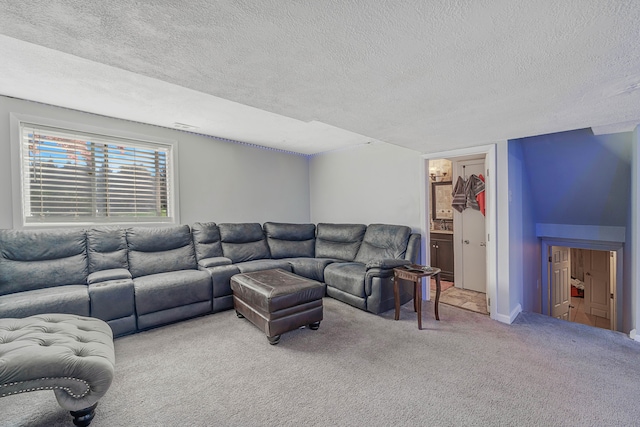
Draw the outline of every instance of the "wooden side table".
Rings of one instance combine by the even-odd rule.
[[[417,313],[418,319],[418,328],[422,330],[422,318],[421,314],[422,304],[422,299],[421,278],[434,276],[436,280],[436,295],[434,308],[435,318],[439,321],[438,307],[441,290],[440,275],[441,270],[438,268],[412,264],[405,266],[394,268],[394,288],[395,310],[395,320],[399,320],[400,305],[399,284],[399,280],[406,280],[414,283],[414,309]]]

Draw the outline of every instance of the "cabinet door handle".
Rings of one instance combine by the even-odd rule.
[[[470,244],[470,241],[468,240],[464,240],[463,243],[466,244]]]

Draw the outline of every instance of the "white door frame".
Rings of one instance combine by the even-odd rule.
[[[549,250],[552,246],[563,246],[573,248],[607,251],[612,251],[616,253],[616,267],[615,271],[616,277],[615,305],[614,312],[615,319],[612,319],[614,328],[618,328],[622,323],[622,303],[623,299],[619,295],[621,280],[623,276],[623,243],[619,242],[606,242],[565,238],[556,238],[542,237],[541,242],[542,284],[541,288],[542,296],[542,314],[551,315],[551,303],[550,274],[548,258]]]
[[[420,180],[421,216],[422,232],[423,237],[421,245],[422,263],[430,264],[430,252],[426,249],[430,247],[429,218],[428,212],[430,195],[427,189],[427,185],[429,165],[429,160],[443,159],[451,159],[470,156],[485,156],[485,166],[488,172],[485,189],[487,227],[486,232],[487,236],[487,297],[491,303],[489,307],[490,317],[510,324],[509,316],[498,316],[496,309],[498,305],[497,265],[498,261],[497,244],[497,204],[496,155],[497,151],[496,144],[480,146],[426,154],[422,155],[421,175]],[[423,299],[430,299],[430,287],[423,283]]]

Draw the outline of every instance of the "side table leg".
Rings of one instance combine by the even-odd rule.
[[[395,320],[399,320],[400,305],[399,284],[399,280],[396,275],[395,277],[394,275],[394,290],[395,310]]]
[[[414,294],[417,307],[418,325],[418,329],[421,330],[422,328],[422,288],[421,279],[417,279],[415,283],[415,290]]]
[[[440,273],[439,273],[435,275],[436,283],[436,295],[434,308],[435,316],[436,320],[440,321],[439,316],[438,309],[441,290]]]

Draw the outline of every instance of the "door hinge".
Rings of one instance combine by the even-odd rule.
[[[614,294],[612,293],[610,293],[610,299],[614,299]]]
[[[490,241],[490,234],[487,234],[487,242]]]
[[[548,260],[551,264],[552,260],[552,258],[553,257],[549,256]]]
[[[490,307],[491,305],[491,300],[489,296],[487,299],[487,306]]]

